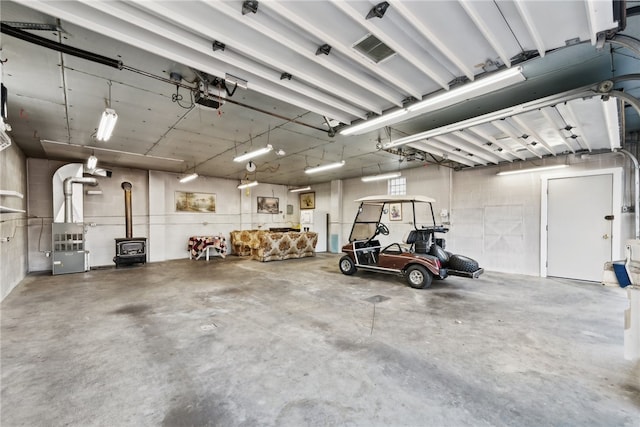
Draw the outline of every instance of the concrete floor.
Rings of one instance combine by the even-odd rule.
[[[235,257],[205,261],[182,260],[60,276],[30,275],[1,304],[1,426],[88,425],[114,426],[356,426],[563,425],[640,426],[640,367],[623,359],[623,310],[629,305],[624,290],[576,281],[487,273],[477,280],[452,277],[425,290],[410,289],[400,278],[363,272],[349,277],[338,273],[338,255],[321,254],[314,258],[263,263]]]

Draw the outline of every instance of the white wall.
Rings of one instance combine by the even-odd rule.
[[[202,177],[187,184],[179,184],[175,173],[114,168],[112,178],[97,177],[102,196],[84,196],[85,225],[91,266],[113,265],[114,239],[125,235],[124,216],[124,197],[120,182],[129,180],[133,185],[134,236],[148,238],[149,261],[161,261],[188,257],[187,244],[189,236],[223,234],[228,238],[231,230],[297,226],[299,222],[299,194],[287,192],[287,186],[262,184],[249,190],[237,190],[237,180]],[[447,250],[475,258],[487,270],[535,275],[540,275],[540,216],[541,188],[540,173],[497,177],[498,167],[458,171],[443,167],[430,165],[403,171],[409,194],[421,194],[435,198],[434,209],[438,224],[447,221],[438,214],[443,208],[450,212],[451,231],[446,235]],[[51,260],[44,255],[51,247],[51,180],[53,173],[63,163],[38,159],[28,159],[29,229],[28,247],[29,271],[51,270]],[[358,205],[354,200],[364,196],[387,193],[387,181],[364,183],[357,178],[314,185],[311,190],[316,193],[316,210],[330,213],[330,234],[338,234],[339,248],[347,242]],[[190,191],[216,194],[216,213],[181,213],[175,211],[175,191]],[[594,170],[628,165],[624,157],[617,153],[582,159],[575,156],[546,160],[546,163],[570,162],[572,170]],[[410,227],[411,214],[403,211],[403,222],[390,222],[385,214],[383,222],[393,225],[391,236],[379,238],[383,244],[399,241]],[[257,214],[257,196],[278,197],[281,214]],[[633,214],[619,213],[623,219],[623,244],[632,234]],[[625,204],[630,204],[630,190],[625,188]],[[293,214],[286,214],[287,203],[294,207]],[[627,187],[633,178],[627,173],[624,181]]]
[[[27,213],[0,213],[0,257],[0,301],[4,299],[26,275],[28,270],[27,243]],[[10,208],[26,210],[27,204],[27,183],[26,161],[22,151],[13,143],[11,146],[0,152],[0,190],[15,191],[24,195],[24,199],[11,196],[0,196],[0,205]]]
[[[297,226],[299,222],[299,209],[298,194],[289,193],[286,186],[265,184],[246,190],[237,190],[238,180],[204,177],[182,184],[178,180],[178,175],[170,173],[121,168],[112,168],[112,177],[96,177],[99,184],[95,187],[86,187],[83,192],[86,239],[86,249],[90,251],[90,266],[112,266],[115,253],[115,239],[125,237],[124,194],[121,183],[128,180],[132,186],[133,237],[147,237],[148,260],[152,262],[189,257],[187,246],[190,236],[223,234],[229,241],[229,234],[231,230]],[[47,256],[51,249],[52,195],[52,176],[64,162],[28,158],[29,172],[29,210],[30,214],[28,254],[30,271],[51,270],[51,258]],[[191,213],[177,212],[175,206],[175,191],[210,193],[216,195],[216,213]],[[278,197],[280,213],[276,214],[257,213],[257,196]],[[86,195],[86,189],[103,191],[101,195]],[[320,192],[317,201],[322,205],[329,194],[324,195]],[[286,214],[287,203],[293,205],[293,214]]]
[[[148,175],[146,171],[136,169],[114,168],[112,177],[96,177],[99,186],[83,186],[84,220],[86,235],[86,249],[90,251],[90,266],[113,265],[113,258],[115,254],[115,238],[125,237],[124,204],[124,192],[120,184],[126,180],[132,184],[133,237],[148,237]],[[31,158],[27,159],[29,184],[28,208],[29,216],[29,244],[28,249],[29,271],[42,271],[51,270],[51,257],[48,256],[51,250],[51,227],[53,211],[53,185],[52,180],[55,170],[67,163],[40,159]],[[103,191],[101,195],[86,195],[87,189]]]
[[[115,253],[115,238],[126,238],[124,191],[120,185],[124,182],[129,182],[132,186],[131,196],[132,200],[132,237],[149,237],[148,175],[147,171],[135,169],[113,168],[111,177],[96,177],[98,181],[98,187],[84,186],[84,221],[86,233],[86,249],[90,251],[89,263],[91,267],[99,266],[114,265],[113,260]],[[86,190],[102,190],[102,195],[87,195]]]
[[[407,179],[407,194],[418,194],[435,198],[434,209],[437,224],[449,221],[450,230],[446,235],[446,250],[474,258],[487,270],[540,276],[541,173],[504,176],[496,176],[497,171],[509,167],[504,165],[499,168],[483,168],[455,171],[445,167],[431,166],[401,171]],[[387,181],[362,183],[360,179],[350,179],[342,181],[342,220],[340,224],[340,245],[347,243],[352,223],[358,207],[354,200],[366,196],[387,193]],[[616,190],[624,193],[625,205],[632,205],[630,187],[633,177],[626,160],[621,154],[612,153],[583,158],[574,155],[555,159],[547,159],[545,164],[570,162],[571,167],[564,170],[577,172],[625,166],[625,188]],[[403,211],[403,221],[399,223],[389,221],[388,216],[383,214],[382,221],[390,226],[391,236],[379,236],[382,245],[401,241],[405,233],[410,227],[411,215]],[[633,213],[616,212],[622,219],[622,230],[621,247],[633,234]],[[439,216],[442,209],[446,209],[450,214],[448,218]],[[618,251],[624,254],[622,246]]]
[[[488,270],[539,276],[540,270],[541,173],[534,173],[503,176],[495,175],[500,169],[496,167],[461,171],[453,173],[453,197],[451,213],[451,226],[447,250],[469,256],[479,261],[481,266]],[[563,169],[563,173],[574,171],[596,170],[624,166],[624,157],[618,154],[606,154],[584,159],[574,156],[547,160],[546,165],[569,162],[571,168]],[[631,235],[631,223],[634,214],[613,212],[623,218],[623,235],[621,246]],[[623,193],[622,187],[615,190]]]
[[[402,176],[406,177],[407,187],[407,194],[416,194],[430,197],[436,200],[433,206],[437,223],[442,223],[439,214],[442,209],[450,210],[449,204],[450,194],[450,168],[434,165],[402,171]],[[386,195],[388,191],[388,181],[362,182],[360,178],[346,180],[343,183],[343,215],[341,239],[341,246],[348,243],[351,227],[359,206],[354,200],[362,197],[376,195]],[[383,246],[395,242],[401,242],[407,231],[411,229],[412,219],[412,213],[404,211],[402,217],[402,221],[395,222],[389,221],[388,214],[383,214],[382,222],[390,226],[390,236],[379,236],[378,239]],[[431,224],[431,216],[425,217],[423,212],[421,216],[418,212],[418,224]],[[404,205],[405,211],[410,205]]]

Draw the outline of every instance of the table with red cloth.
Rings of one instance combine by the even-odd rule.
[[[226,238],[221,235],[216,236],[190,236],[188,243],[188,247],[190,259],[200,259],[204,256],[208,261],[211,256],[220,256],[224,258],[227,252]]]

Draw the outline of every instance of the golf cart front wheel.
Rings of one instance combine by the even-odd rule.
[[[421,289],[428,288],[431,284],[432,280],[432,276],[430,272],[424,267],[420,265],[411,265],[406,271],[405,275],[408,283],[412,288]]]
[[[339,263],[339,267],[341,272],[346,275],[350,275],[354,274],[357,270],[354,263],[350,257],[346,255],[340,259]]]

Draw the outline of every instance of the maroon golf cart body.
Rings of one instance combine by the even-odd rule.
[[[478,266],[477,262],[461,255],[454,255],[444,250],[445,238],[436,237],[436,233],[446,233],[449,229],[436,225],[432,204],[435,200],[425,196],[414,196],[400,195],[394,196],[384,195],[382,196],[369,196],[356,200],[360,205],[350,234],[349,241],[341,250],[346,254],[340,260],[339,265],[341,272],[348,275],[353,274],[359,269],[384,273],[399,274],[406,277],[409,285],[415,288],[425,288],[430,286],[433,278],[444,279],[449,275],[477,278],[485,271]],[[402,204],[403,210],[410,208],[412,216],[411,228],[403,243],[392,243],[383,247],[376,238],[380,234],[389,235],[389,228],[381,222],[382,214],[389,212],[390,204]],[[417,225],[417,214],[428,219],[429,225]]]

